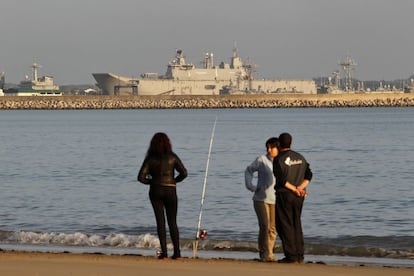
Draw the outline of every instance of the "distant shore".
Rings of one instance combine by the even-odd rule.
[[[381,276],[390,275],[413,275],[413,269],[407,268],[374,267],[360,266],[346,266],[315,264],[293,264],[261,263],[256,261],[229,259],[200,259],[184,258],[180,260],[159,260],[155,257],[87,254],[18,252],[0,252],[0,275],[11,275],[15,276],[26,275],[40,275],[44,276],[75,275],[81,276],[92,275],[160,275],[179,276],[194,275],[203,276],[236,274],[240,276],[249,275],[286,275],[297,276],[308,275],[312,276],[327,275]]]
[[[348,107],[410,107],[414,106],[414,93],[397,93],[393,94],[389,93],[380,94],[374,93],[364,94],[260,94],[238,95],[190,96],[192,95],[181,96],[67,96],[45,97],[36,96],[28,97],[12,97],[8,96],[0,97],[0,109],[5,110],[34,109],[47,109],[52,110],[75,109],[197,109],[220,108],[325,108]]]

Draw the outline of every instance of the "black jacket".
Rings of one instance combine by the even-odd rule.
[[[160,156],[150,156],[146,157],[142,165],[137,178],[138,181],[144,184],[155,185],[174,186],[177,182],[181,182],[186,178],[188,174],[186,169],[179,158],[175,153],[171,152],[171,153]],[[175,178],[175,170],[179,173]]]
[[[305,159],[302,155],[292,150],[280,152],[278,156],[274,159],[273,164],[273,172],[276,178],[276,183],[275,190],[285,189],[285,184],[287,181],[295,186],[299,186],[304,179],[311,180],[313,175],[309,165]]]

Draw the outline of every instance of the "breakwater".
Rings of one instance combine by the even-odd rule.
[[[265,94],[205,96],[90,96],[77,96],[43,97],[36,96],[28,97],[16,97],[8,96],[0,97],[0,109],[5,110],[34,109],[48,109],[52,110],[75,109],[196,109],[219,108],[325,108],[348,107],[410,107],[414,106],[414,93],[394,93],[375,94],[316,94],[311,95],[297,94]]]

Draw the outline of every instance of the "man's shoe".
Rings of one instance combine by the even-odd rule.
[[[171,259],[176,260],[177,260],[181,259],[181,255],[176,255],[174,254],[171,258]]]
[[[169,256],[165,253],[161,253],[158,255],[158,259],[161,260],[169,258],[167,257]]]

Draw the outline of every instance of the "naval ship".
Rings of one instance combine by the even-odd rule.
[[[92,74],[97,82],[97,86],[101,89],[103,95],[209,95],[232,94],[257,93],[293,93],[316,94],[316,83],[312,80],[268,80],[264,79],[258,80],[254,79],[253,73],[255,66],[251,64],[244,64],[238,54],[237,48],[233,48],[233,51],[230,63],[221,62],[214,66],[213,53],[207,53],[204,55],[201,68],[197,68],[194,64],[186,62],[184,54],[182,50],[176,50],[175,57],[168,63],[166,72],[162,75],[155,73],[142,73],[139,78],[134,78],[122,76],[112,73],[94,73]]]
[[[41,66],[37,63],[33,63],[31,67],[33,75],[32,80],[27,76],[19,83],[18,87],[8,89],[4,91],[4,96],[63,96],[59,86],[54,84],[54,78],[51,76],[46,76],[38,77],[38,70]]]
[[[360,81],[353,78],[352,73],[354,71],[357,64],[354,59],[347,55],[345,59],[338,64],[342,70],[345,78],[341,78],[341,70],[336,70],[331,74],[333,75],[326,78],[321,78],[321,83],[317,90],[318,94],[332,94],[355,93],[410,93],[414,92],[414,80],[412,79],[408,80],[408,83],[402,83],[401,87],[397,87],[394,85],[384,85],[382,81],[370,81],[368,85],[365,85],[363,81]]]

